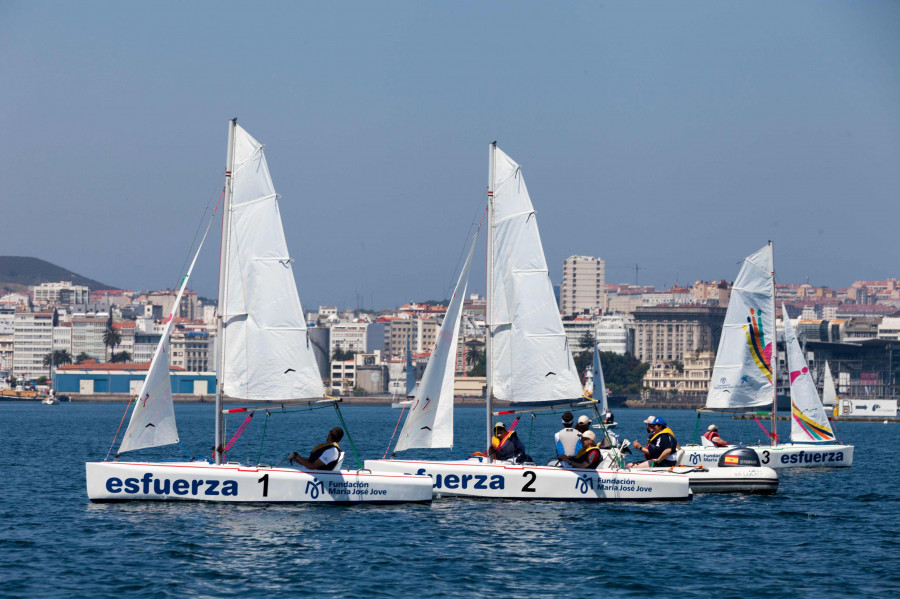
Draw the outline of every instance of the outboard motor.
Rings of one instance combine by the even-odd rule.
[[[719,467],[745,466],[758,467],[762,466],[758,455],[753,449],[746,447],[738,447],[725,452],[720,458],[718,462]]]

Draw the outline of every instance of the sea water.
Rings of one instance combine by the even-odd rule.
[[[900,590],[900,517],[898,424],[840,423],[842,441],[856,445],[852,469],[781,469],[779,492],[775,496],[697,495],[692,502],[614,503],[531,502],[442,499],[427,505],[366,506],[242,505],[167,502],[92,504],[86,498],[84,462],[104,459],[123,414],[124,404],[76,403],[47,406],[34,403],[0,403],[0,491],[0,596],[130,597],[252,597],[276,594],[323,597],[467,596],[642,597],[784,597],[889,596]],[[342,421],[332,407],[311,412],[258,412],[230,453],[231,460],[277,464],[293,449],[305,454]],[[341,413],[351,435],[341,443],[347,453],[345,468],[355,468],[356,459],[383,457],[401,411],[388,406],[341,406]],[[175,412],[183,445],[135,453],[150,460],[211,453],[213,412],[210,404],[178,404]],[[725,439],[756,442],[764,435],[755,423],[680,411],[649,411],[666,418],[683,444],[714,422]],[[402,456],[458,458],[483,448],[484,409],[468,407],[455,409],[456,450],[407,452]],[[517,432],[539,464],[552,456],[559,415],[526,416],[518,424]],[[619,409],[616,413],[621,436],[645,440],[644,411]],[[246,415],[231,416],[226,434],[230,436]]]

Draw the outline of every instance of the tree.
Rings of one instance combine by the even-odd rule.
[[[110,358],[110,363],[124,363],[131,362],[132,356],[129,352],[125,351],[113,353]]]
[[[121,344],[121,333],[110,324],[108,324],[106,329],[103,334],[103,342],[107,349],[108,354]]]
[[[484,347],[484,342],[475,339],[465,341],[465,364],[468,368],[468,374],[471,376],[486,376],[486,367]]]
[[[590,331],[586,331],[579,339],[578,343],[580,348],[584,350],[589,350],[593,353],[593,348],[596,343],[595,336]]]
[[[332,357],[332,361],[344,361],[353,359],[356,354],[356,352],[352,350],[342,350],[339,348],[334,350]]]
[[[72,364],[73,359],[70,353],[66,350],[54,350],[54,351],[44,356],[42,362],[44,367]]]
[[[76,364],[80,364],[86,361],[94,359],[93,358],[93,357],[85,352],[80,352],[75,358],[75,362]]]

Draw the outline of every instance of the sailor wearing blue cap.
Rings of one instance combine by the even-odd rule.
[[[649,416],[644,422],[647,426],[649,437],[647,444],[643,445],[638,441],[634,441],[634,448],[640,450],[643,454],[645,461],[631,464],[631,467],[671,467],[676,465],[675,453],[677,449],[677,440],[664,419],[659,417]]]

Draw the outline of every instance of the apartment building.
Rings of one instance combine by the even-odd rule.
[[[407,347],[407,340],[409,340],[412,353],[430,353],[435,345],[440,326],[436,319],[428,318],[394,318],[387,322],[385,328],[385,355],[387,360],[396,360],[405,359]]]
[[[340,350],[345,352],[350,351],[364,354],[367,350],[367,331],[370,323],[365,322],[340,322],[332,324],[330,328],[329,351],[329,356],[333,356],[336,350]]]
[[[51,305],[70,306],[88,303],[90,292],[87,286],[79,285],[75,285],[70,280],[50,283],[43,283],[39,285],[30,287],[33,299],[33,303],[37,306],[47,306]]]
[[[29,379],[34,379],[44,376],[50,376],[50,366],[43,366],[43,359],[53,350],[53,328],[57,321],[56,311],[44,312],[33,312],[19,311],[14,314],[13,328],[13,359],[12,370],[14,376]]]
[[[685,354],[698,350],[716,351],[727,307],[714,306],[685,306],[639,307],[633,313],[635,325],[635,355],[639,360],[653,364],[675,360],[683,362]]]
[[[606,306],[605,277],[605,262],[600,258],[584,256],[571,256],[564,261],[563,268],[563,278],[560,287],[560,312],[564,315],[589,314],[597,314],[603,311]]]

